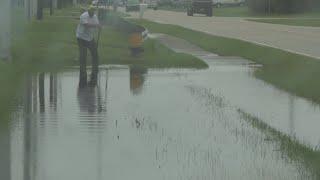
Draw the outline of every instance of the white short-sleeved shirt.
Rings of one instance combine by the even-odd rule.
[[[84,12],[80,17],[80,23],[78,25],[76,33],[76,37],[80,39],[82,39],[88,41],[92,41],[94,38],[94,33],[96,28],[92,27],[87,27],[83,24],[88,24],[86,23],[93,24],[99,24],[99,21],[96,15],[95,15],[91,17],[89,16],[88,12]]]

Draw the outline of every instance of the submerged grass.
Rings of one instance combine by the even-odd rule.
[[[228,38],[210,35],[202,32],[187,29],[179,26],[173,25],[161,24],[144,20],[131,20],[136,23],[147,27],[151,32],[168,34],[180,38],[184,39],[208,51],[224,56],[238,56],[258,63],[263,65],[265,67],[255,72],[255,76],[272,84],[279,88],[309,99],[318,103],[320,102],[320,85],[318,82],[318,77],[320,77],[320,60],[269,47],[257,45],[249,42]]]
[[[294,139],[291,137],[279,131],[278,131],[259,119],[245,112],[240,109],[237,109],[240,115],[242,120],[244,120],[253,126],[253,127],[258,129],[265,133],[268,138],[273,140],[279,144],[279,150],[292,160],[303,164],[307,169],[311,171],[311,172],[314,177],[311,177],[313,179],[320,179],[320,151],[299,143],[298,140]],[[306,177],[308,180],[310,177]]]
[[[318,9],[312,10],[308,12],[300,13],[286,14],[274,13],[268,14],[270,13],[256,13],[251,11],[248,6],[224,6],[226,7],[221,7],[219,8],[213,7],[213,16],[218,17],[233,17],[254,18],[291,18],[292,20],[293,21],[300,18],[301,19],[307,19],[320,18],[320,10]],[[164,10],[180,12],[187,12],[187,8],[183,6],[171,6],[167,5],[169,6],[160,6],[159,9]],[[311,25],[315,22],[310,21]],[[298,22],[299,25],[303,22]],[[310,23],[306,22],[304,23],[308,24]]]

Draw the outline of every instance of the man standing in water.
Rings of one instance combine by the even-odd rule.
[[[98,72],[98,63],[99,65],[98,55],[97,44],[94,39],[94,33],[96,29],[101,28],[101,26],[97,17],[94,13],[95,9],[91,7],[85,12],[80,16],[80,22],[77,28],[76,36],[77,38],[80,54],[80,80],[79,84],[82,88],[83,87],[87,85],[86,59],[87,57],[87,50],[88,48],[90,52],[92,57],[92,71],[89,85],[96,85]]]

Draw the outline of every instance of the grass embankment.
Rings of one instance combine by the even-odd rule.
[[[246,6],[239,6],[235,7],[225,7],[217,8],[213,7],[213,16],[218,17],[238,17],[247,18],[247,20],[252,21],[264,23],[278,24],[296,26],[301,26],[320,27],[320,10],[315,10],[310,12],[293,14],[263,14],[255,13],[251,12],[249,8]],[[181,12],[185,12],[187,11],[185,7],[179,6],[176,7],[172,6],[160,6],[159,9],[164,10]]]
[[[242,6],[244,7],[233,7],[215,8],[213,12],[214,16],[221,17],[241,17],[248,18],[248,20],[258,22],[267,23],[278,24],[296,26],[301,26],[320,27],[320,10],[314,10],[309,12],[292,14],[259,14],[251,12],[249,8],[246,6]]]
[[[255,76],[280,88],[290,92],[299,96],[305,97],[318,103],[320,102],[320,86],[318,78],[320,75],[320,60],[300,55],[269,47],[261,46],[252,43],[234,39],[209,35],[201,32],[191,30],[175,25],[166,25],[143,20],[134,20],[134,22],[142,25],[148,28],[151,32],[168,34],[180,38],[184,39],[208,51],[224,56],[238,56],[264,65],[265,67],[255,72]]]
[[[10,100],[15,93],[19,83],[22,81],[26,73],[31,72],[57,71],[65,66],[74,65],[78,65],[78,47],[75,35],[75,31],[80,13],[79,9],[56,10],[54,16],[49,16],[47,11],[42,21],[33,21],[30,23],[19,32],[20,35],[15,34],[13,39],[12,52],[12,63],[7,63],[0,61],[0,115],[8,111],[9,104]],[[102,31],[99,50],[100,58],[100,64],[129,64],[140,65],[145,67],[164,68],[176,68],[180,67],[187,68],[206,68],[207,66],[204,62],[192,56],[184,54],[178,54],[162,45],[154,40],[148,40],[143,44],[145,51],[138,57],[132,58],[129,49],[128,38],[129,34],[125,31],[121,31],[112,25],[107,25]]]

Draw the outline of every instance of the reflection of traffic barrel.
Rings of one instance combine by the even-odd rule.
[[[147,74],[147,69],[143,67],[135,66],[131,66],[130,69],[130,89],[133,94],[137,94],[141,93],[143,86],[143,85],[145,81],[145,74]]]
[[[143,38],[141,33],[139,32],[134,32],[129,35],[129,45],[131,50],[131,54],[134,56],[138,55],[139,53],[143,52],[143,47],[142,49],[143,42]]]

